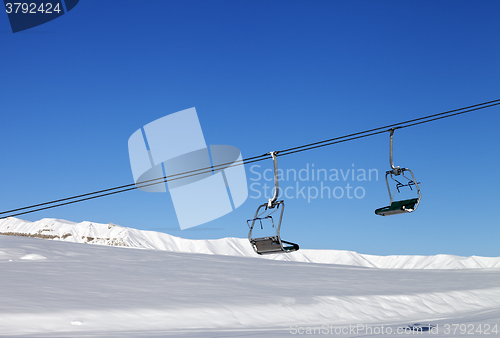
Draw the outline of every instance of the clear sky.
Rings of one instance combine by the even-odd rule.
[[[6,14],[0,16],[0,155],[0,209],[6,210],[133,182],[127,147],[128,138],[140,127],[163,116],[196,106],[207,144],[225,144],[239,147],[244,158],[500,98],[500,1],[140,1],[81,1],[70,13],[36,28],[12,34]],[[498,188],[500,107],[496,107],[395,132],[394,164],[411,168],[422,185],[422,203],[413,214],[379,217],[373,211],[390,203],[383,178],[388,167],[389,134],[381,135],[279,158],[280,168],[298,171],[302,169],[356,170],[356,176],[318,182],[294,180],[281,181],[282,187],[290,187],[281,237],[310,249],[345,249],[370,254],[441,254],[500,256],[500,229]],[[247,236],[246,221],[266,199],[251,188],[247,201],[238,209],[222,218],[181,232],[169,195],[134,191],[21,216],[32,221],[46,217],[80,221],[110,222],[140,229],[160,231],[185,238],[202,239]],[[273,163],[269,160],[246,166],[247,179],[257,191],[267,182],[258,176]],[[307,199],[307,189],[321,185],[344,192],[344,196]],[[376,168],[378,175],[358,181],[358,173]],[[304,186],[306,197],[291,192]],[[347,183],[353,189],[349,199]]]

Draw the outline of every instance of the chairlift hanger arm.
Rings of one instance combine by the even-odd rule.
[[[393,159],[393,137],[395,129],[398,129],[396,128],[391,128],[390,130],[389,128],[390,136],[390,165],[392,170],[392,174],[396,175],[397,176],[401,173],[403,168],[398,167],[400,166],[394,166]]]
[[[276,204],[276,201],[278,197],[279,193],[279,186],[278,173],[277,160],[277,156],[278,152],[276,151],[271,151],[271,152],[267,154],[270,154],[273,160],[274,166],[274,178],[275,186],[274,195],[270,200],[269,198],[267,207],[270,208],[274,208]]]

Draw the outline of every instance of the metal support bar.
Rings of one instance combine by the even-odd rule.
[[[404,175],[403,176],[410,182],[406,185],[400,185],[403,186],[408,186],[411,188],[410,184],[414,184],[417,190],[418,196],[418,201],[416,205],[415,206],[414,210],[416,210],[420,201],[421,197],[421,193],[419,184],[415,179],[415,177],[413,173],[410,169],[406,168],[399,168],[399,173]],[[390,199],[390,202],[392,205],[394,194],[395,196],[396,190],[392,193],[391,194],[390,186],[388,180],[388,176],[390,175],[393,180],[399,183],[399,182],[392,177],[393,173],[392,171],[387,171],[386,174],[385,178]],[[412,177],[411,181],[408,177],[407,178],[404,174],[405,171],[411,172],[410,173]]]
[[[393,136],[395,128],[392,128],[389,130],[390,134],[390,165],[392,170],[392,174],[396,175],[397,177],[402,171],[402,169],[398,166],[394,166],[393,161]]]
[[[282,247],[281,239],[280,235],[280,231],[284,210],[284,201],[280,200],[274,204],[278,208],[270,213],[273,213],[281,207],[281,211],[279,217],[278,223],[276,225],[272,218],[268,215],[261,218],[262,213],[259,212],[263,208],[265,209],[263,213],[269,209],[267,203],[260,205],[257,210],[253,219],[247,220],[247,224],[249,227],[249,231],[248,238],[251,243],[252,241],[252,234],[254,227],[255,223],[258,219],[260,221],[263,219],[270,219],[272,224],[275,228],[275,236],[281,247]]]
[[[417,209],[421,199],[421,193],[419,183],[417,182],[413,173],[410,169],[404,169],[408,171],[409,171],[412,177],[413,182],[415,185],[417,189],[418,196],[418,200],[413,210],[413,211]],[[404,177],[404,174],[403,175]]]
[[[275,189],[273,198],[269,199],[268,202],[267,207],[270,208],[274,208],[276,200],[277,200],[279,193],[279,184],[278,177],[277,156],[277,152],[272,150],[269,154],[271,155],[274,163],[274,173]]]

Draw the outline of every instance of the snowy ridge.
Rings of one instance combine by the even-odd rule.
[[[399,255],[387,256],[376,256],[341,250],[317,250],[303,249],[290,254],[260,256],[254,253],[247,240],[238,238],[226,238],[215,240],[193,240],[185,239],[158,232],[140,230],[118,226],[111,223],[107,224],[94,223],[86,221],[79,223],[62,220],[46,218],[35,222],[31,222],[15,218],[0,219],[0,235],[10,235],[36,237],[78,243],[83,243],[177,252],[210,254],[249,257],[259,257],[276,260],[330,264],[339,264],[364,267],[398,269],[459,269],[500,268],[500,257],[480,257],[476,256],[464,257],[449,255],[421,256],[403,256]]]

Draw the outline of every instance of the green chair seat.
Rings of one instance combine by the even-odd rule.
[[[418,201],[418,198],[414,198],[412,199],[405,200],[399,201],[393,201],[390,206],[385,207],[381,208],[375,210],[375,214],[383,216],[412,212],[413,211]]]

